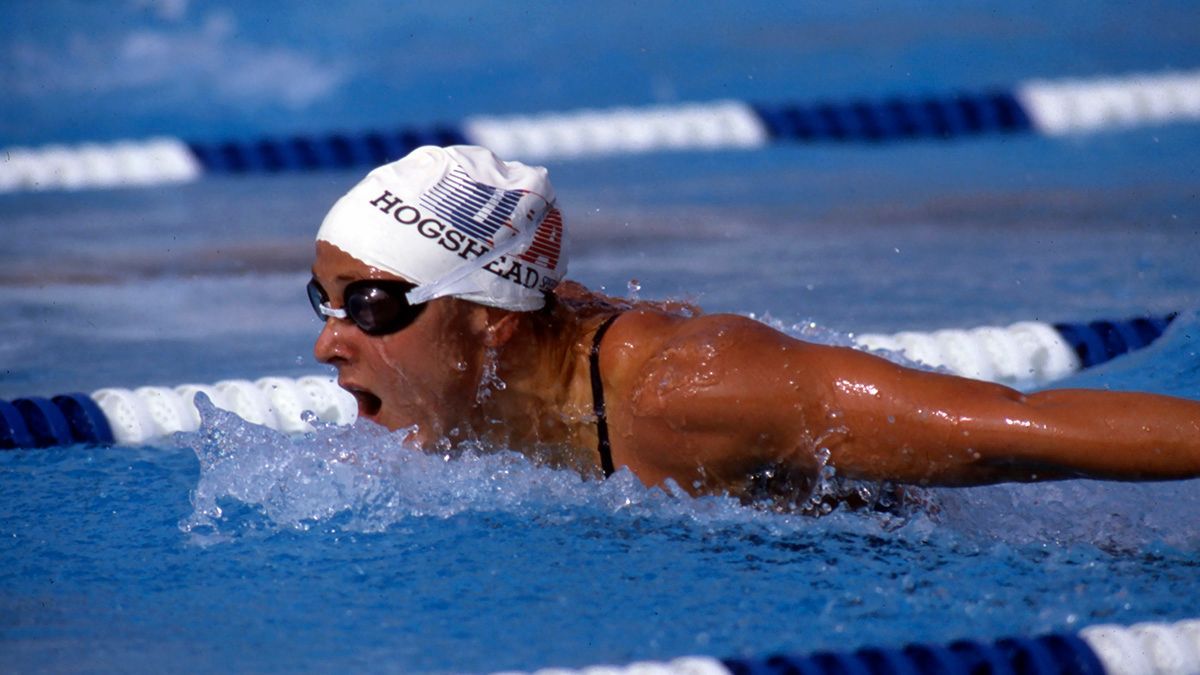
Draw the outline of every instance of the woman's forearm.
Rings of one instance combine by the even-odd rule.
[[[851,357],[853,378],[836,379],[829,398],[843,430],[829,447],[833,466],[847,474],[870,478],[943,485],[960,485],[1082,477],[1122,480],[1180,479],[1200,476],[1200,402],[1160,395],[1089,390],[1051,390],[1026,396],[1000,385],[907,369]]]
[[[1096,477],[1120,480],[1189,478],[1200,475],[1200,402],[1153,394],[1072,389],[1043,391],[1026,397],[1006,424],[1020,440],[1012,450],[1013,459],[1050,464]]]

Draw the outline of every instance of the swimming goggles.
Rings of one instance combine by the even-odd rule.
[[[349,319],[361,330],[368,335],[377,336],[395,333],[411,325],[425,309],[425,304],[410,304],[405,295],[414,289],[413,284],[401,281],[365,279],[352,282],[345,287],[341,309],[335,309],[328,304],[329,298],[316,280],[312,278],[307,286],[307,293],[311,306],[318,317],[324,321],[328,318]]]

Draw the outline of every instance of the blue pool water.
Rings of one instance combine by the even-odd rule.
[[[707,654],[730,656],[1078,629],[1088,624],[1192,618],[1200,591],[1200,481],[1134,485],[1091,481],[924,492],[925,504],[901,516],[837,512],[815,519],[642,488],[629,474],[591,483],[491,447],[446,458],[409,452],[402,436],[362,425],[292,439],[210,410],[202,431],[136,448],[77,447],[0,453],[0,669],[7,671],[268,671],[469,672]],[[3,145],[169,132],[204,137],[378,125],[590,105],[736,97],[770,100],[1002,84],[1033,76],[1091,75],[1200,64],[1190,4],[1164,3],[1129,14],[1119,4],[1004,5],[880,10],[865,2],[802,11],[748,2],[677,16],[666,3],[611,13],[526,6],[497,13],[482,5],[403,11],[352,2],[346,9],[246,12],[218,2],[131,3],[110,16],[91,3],[49,3],[36,10],[0,8],[9,56],[0,78],[20,105],[0,110]],[[571,277],[617,294],[692,298],[710,310],[752,313],[813,338],[836,341],[849,333],[1182,313],[1159,343],[1066,383],[1200,398],[1200,207],[1197,197],[1200,127],[1177,126],[1063,140],[1011,137],[950,144],[778,147],[763,151],[621,157],[550,166],[574,239]],[[0,195],[0,398],[78,390],[324,372],[309,354],[318,326],[303,298],[313,232],[325,210],[358,176],[330,174],[211,179],[152,190]],[[290,67],[314,72],[309,88],[285,86]],[[144,52],[193,63],[154,71]],[[370,43],[379,50],[372,58],[346,46]],[[93,87],[70,78],[83,68]]]

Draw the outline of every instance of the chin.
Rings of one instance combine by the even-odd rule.
[[[438,437],[435,431],[436,425],[429,423],[423,423],[415,421],[412,415],[390,410],[385,405],[373,415],[365,417],[391,431],[406,430],[416,427],[415,431],[409,436],[409,442],[415,442],[418,447],[423,448],[431,447]]]

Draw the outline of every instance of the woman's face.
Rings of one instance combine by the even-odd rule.
[[[356,397],[360,416],[394,430],[414,425],[418,427],[415,439],[424,448],[442,438],[452,438],[467,430],[456,428],[472,421],[481,374],[487,318],[485,307],[453,299],[432,300],[413,323],[393,334],[369,336],[349,319],[328,318],[314,346],[315,358],[338,368],[338,384]],[[317,241],[313,277],[326,294],[330,307],[342,308],[345,286],[362,279],[403,280],[395,275],[373,268],[326,242]]]

